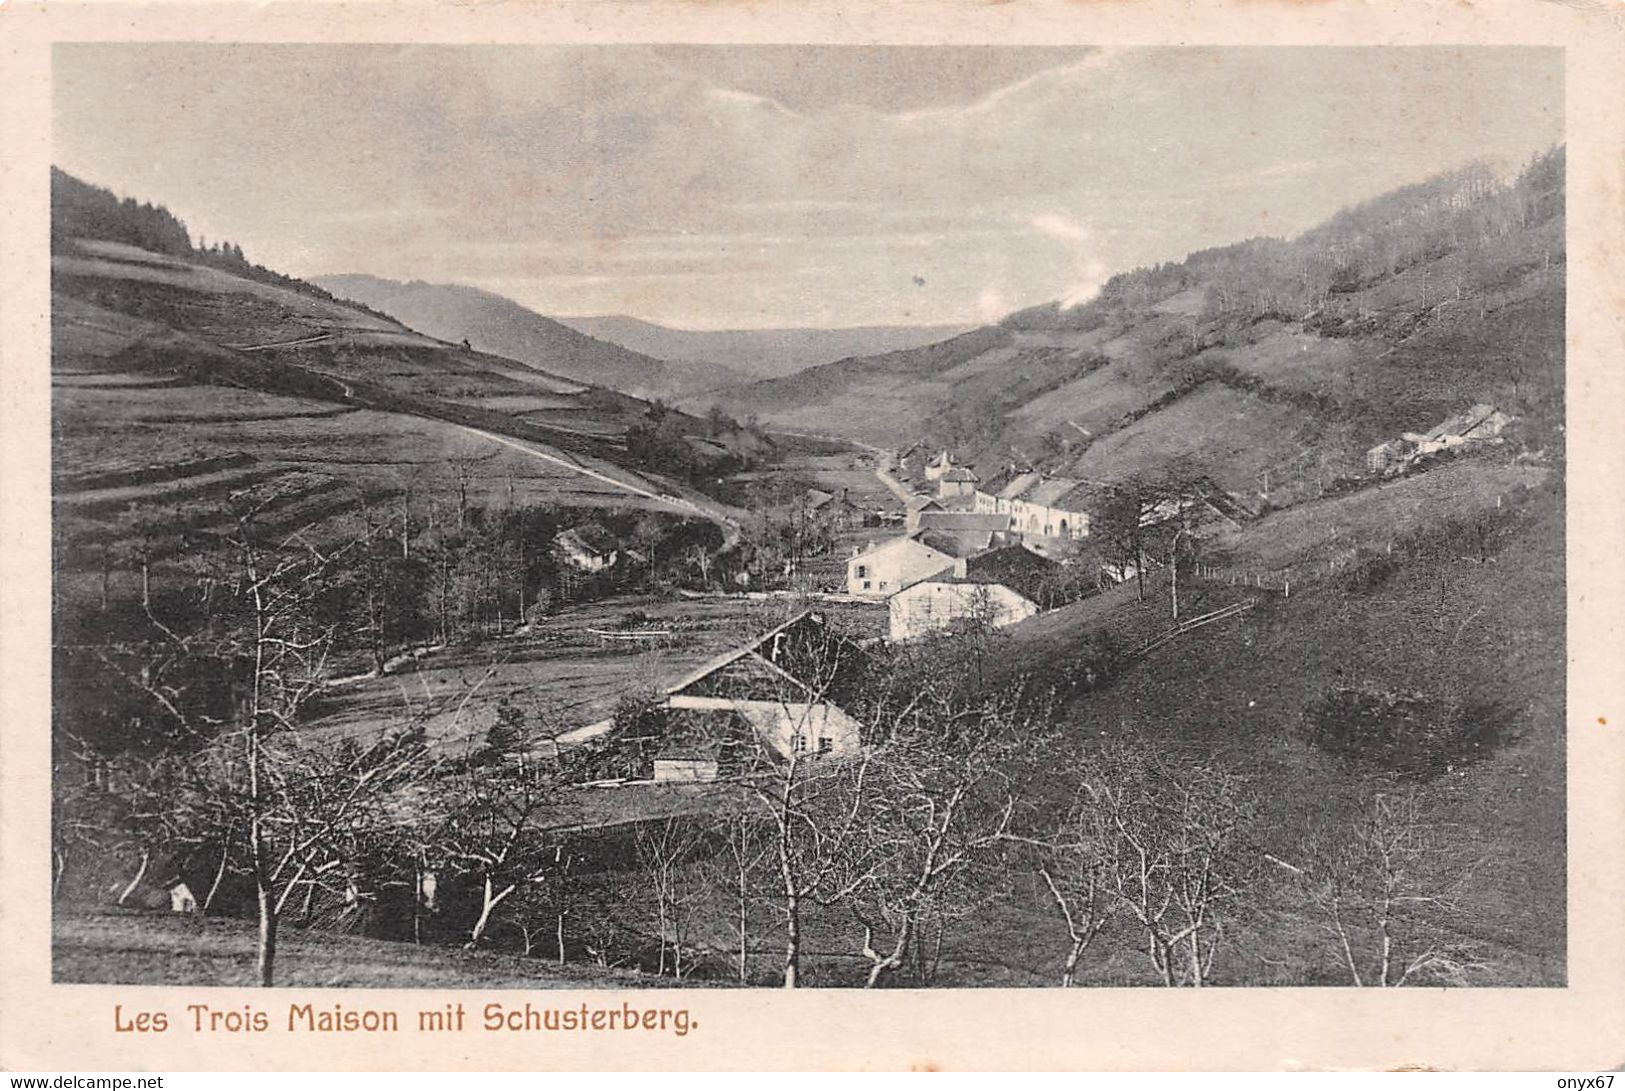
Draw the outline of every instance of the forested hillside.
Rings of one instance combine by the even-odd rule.
[[[1001,322],[926,348],[840,362],[732,391],[727,406],[781,423],[894,445],[904,438],[957,447],[987,475],[1017,464],[1108,479],[1140,472],[1158,460],[1185,454],[1217,466],[1227,488],[1253,492],[1267,473],[1271,489],[1351,470],[1366,448],[1403,430],[1424,429],[1468,403],[1491,402],[1522,418],[1528,443],[1546,445],[1560,417],[1563,343],[1564,151],[1559,147],[1505,181],[1477,164],[1354,206],[1295,239],[1258,238],[1115,276],[1091,301],[1068,309],[1054,303],[1013,314]]]

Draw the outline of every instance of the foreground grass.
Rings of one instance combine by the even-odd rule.
[[[58,906],[53,923],[53,979],[59,983],[255,986],[255,928],[252,922],[100,907],[70,908]],[[649,987],[662,982],[636,973],[578,965],[559,966],[536,958],[417,945],[286,927],[279,932],[278,985],[297,987],[486,988],[564,989]]]

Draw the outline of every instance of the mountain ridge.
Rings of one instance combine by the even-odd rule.
[[[964,324],[886,325],[861,325],[845,327],[776,327],[699,330],[668,326],[627,315],[558,316],[556,320],[582,332],[668,362],[704,362],[734,370],[750,379],[781,377],[809,367],[857,356],[869,356],[946,340],[972,327]]]
[[[1547,443],[1561,418],[1563,302],[1563,148],[1539,157],[1510,182],[1473,165],[1354,206],[1294,239],[1251,239],[1112,277],[1093,300],[1068,309],[1056,303],[1029,308],[938,344],[876,356],[851,358],[721,393],[721,407],[777,425],[900,448],[912,441],[957,448],[987,480],[1017,467],[1106,480],[1147,473],[1176,456],[1223,467],[1228,489],[1262,494],[1358,473],[1367,447],[1407,430],[1423,430],[1467,403],[1494,402],[1523,418],[1533,444]]]
[[[397,281],[365,274],[338,274],[306,278],[326,291],[387,314],[411,328],[451,343],[466,341],[476,349],[513,359],[576,381],[605,387],[635,396],[660,396],[670,385],[662,362],[591,336],[535,312],[499,294],[471,286],[438,284],[420,280]]]

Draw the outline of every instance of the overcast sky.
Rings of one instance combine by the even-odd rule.
[[[98,45],[56,47],[55,151],[58,165],[95,183],[170,206],[197,234],[239,242],[254,260],[296,275],[348,272],[482,286],[553,316],[620,313],[692,328],[972,322],[1052,299],[1083,299],[1110,273],[1254,235],[1297,233],[1346,205],[1479,157],[1509,168],[1562,139],[1561,51],[1521,49],[1080,49],[796,47],[473,47]]]

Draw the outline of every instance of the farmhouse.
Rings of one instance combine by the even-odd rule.
[[[937,495],[940,500],[951,502],[957,500],[971,500],[974,496],[979,478],[970,468],[956,466],[949,469],[937,478]]]
[[[889,601],[889,635],[892,642],[915,639],[933,632],[949,631],[958,626],[969,624],[996,628],[1012,624],[1039,613],[1039,608],[1034,602],[1003,584],[970,582],[962,580],[927,580],[915,584],[891,597]]]
[[[1033,471],[1016,475],[994,496],[979,490],[974,493],[973,511],[986,514],[1001,514],[1009,516],[1012,529],[1027,535],[1067,539],[1082,539],[1089,535],[1089,514],[1082,509],[1087,487],[1082,481],[1062,477],[1049,478]]]
[[[984,530],[947,530],[925,529],[914,533],[911,538],[931,548],[967,563],[969,558],[994,547],[996,539],[1003,539],[1004,535]]]
[[[882,522],[879,513],[860,506],[849,499],[848,491],[843,488],[838,496],[815,488],[809,488],[802,497],[802,509],[806,519],[819,522],[837,531],[876,526]]]
[[[915,481],[923,478],[930,453],[919,443],[915,443],[894,456],[891,460],[901,477]]]
[[[836,703],[852,694],[865,666],[865,654],[855,644],[831,632],[821,616],[807,610],[743,646],[706,663],[667,689],[663,705],[669,709],[702,711],[729,720],[737,716],[747,720],[761,742],[779,756],[852,754],[861,747],[861,726]],[[691,756],[677,757],[666,767],[667,779],[677,779],[680,774],[705,772],[704,760]]]
[[[1424,434],[1406,433],[1403,437],[1416,445],[1416,455],[1420,456],[1469,443],[1496,440],[1513,419],[1492,405],[1480,403],[1461,413],[1453,414]]]
[[[904,525],[906,531],[910,533],[920,529],[920,520],[923,514],[930,512],[942,512],[947,510],[943,504],[933,497],[914,496],[907,503],[905,508]]]
[[[1514,419],[1491,404],[1479,403],[1460,413],[1453,414],[1425,433],[1404,433],[1402,437],[1375,445],[1366,452],[1366,465],[1369,472],[1387,475],[1398,473],[1417,458],[1470,444],[1501,441],[1501,434]]]
[[[912,537],[902,537],[887,540],[855,554],[847,562],[847,592],[852,595],[880,599],[923,579],[946,574],[954,574],[962,563],[952,555],[932,547]]]
[[[553,551],[560,561],[581,572],[594,573],[602,571],[615,563],[618,557],[616,549],[601,535],[585,528],[570,528],[556,535],[553,541]]]

